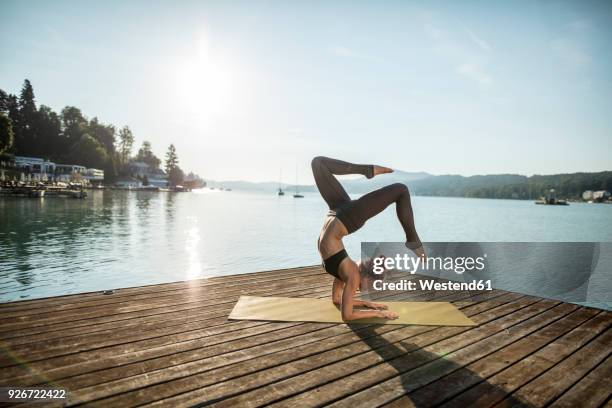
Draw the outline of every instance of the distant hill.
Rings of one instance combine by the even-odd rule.
[[[512,174],[464,176],[458,175],[433,175],[423,172],[406,172],[397,170],[391,174],[382,175],[370,180],[362,178],[342,180],[342,184],[349,193],[362,194],[392,183],[400,182],[408,185],[413,195],[488,198],[536,199],[545,195],[552,187],[556,190],[558,198],[576,199],[581,197],[583,190],[612,190],[612,171],[608,171],[593,173],[581,173],[527,176]],[[275,192],[278,188],[278,182],[219,181],[209,185],[248,191]],[[298,189],[302,192],[317,192],[316,185],[300,185]],[[295,189],[295,185],[283,184],[283,189],[290,192]]]
[[[612,171],[592,173],[581,173],[525,176],[508,174],[496,175],[487,175],[466,177],[457,175],[443,175],[417,180],[409,185],[414,195],[435,196],[444,196],[486,198],[536,199],[545,195],[551,189],[555,189],[558,198],[579,199],[585,190],[612,190]]]
[[[400,182],[407,184],[425,178],[432,177],[432,175],[422,172],[417,172],[413,173],[396,170],[394,173],[382,175],[369,180],[364,177],[353,179],[344,179],[340,181],[348,192],[358,194],[365,193],[389,184]],[[279,183],[270,181],[266,182],[230,181],[211,181],[208,186],[230,188],[237,190],[249,191],[274,192],[278,190]],[[316,192],[318,191],[315,185],[298,185],[299,192]],[[295,190],[295,184],[290,184],[282,183],[282,189],[290,192]]]

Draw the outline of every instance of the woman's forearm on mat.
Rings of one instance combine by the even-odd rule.
[[[359,319],[374,318],[383,317],[381,312],[376,310],[355,310],[350,313],[344,316],[343,315],[343,320],[346,321],[361,320]]]

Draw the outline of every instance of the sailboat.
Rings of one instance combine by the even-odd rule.
[[[297,166],[296,169],[296,179],[295,190],[295,194],[292,196],[295,198],[303,198],[304,196],[300,194],[299,195],[298,186],[298,177]]]
[[[282,169],[281,172],[279,174],[279,185],[277,195],[280,196],[284,196],[285,194],[283,190],[282,189]]]

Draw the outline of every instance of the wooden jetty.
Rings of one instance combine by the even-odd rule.
[[[63,197],[78,198],[82,199],[87,197],[87,192],[82,189],[78,190],[52,186],[18,186],[14,187],[0,187],[0,196],[25,197],[35,198],[50,197]]]
[[[280,407],[330,406],[341,407],[549,407],[610,407],[612,387],[612,314],[608,311],[498,290],[487,292],[414,292],[413,300],[449,300],[479,324],[474,327],[407,326],[247,321],[227,321],[227,316],[240,295],[262,295],[324,298],[330,295],[331,277],[315,266],[115,290],[113,294],[91,293],[0,304],[0,386],[50,386],[69,390],[69,401],[29,404],[35,406],[67,404],[106,407],[142,406],[173,407],[191,406],[250,407],[269,405]],[[397,293],[381,293],[381,300],[399,299]]]

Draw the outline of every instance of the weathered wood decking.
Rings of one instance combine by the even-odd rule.
[[[480,325],[473,327],[389,326],[306,323],[277,323],[225,320],[240,294],[306,297],[328,297],[331,279],[316,266],[117,290],[112,296],[94,293],[2,304],[0,308],[0,386],[49,385],[69,389],[69,404],[108,407],[145,405],[171,407],[201,405],[224,407],[271,405],[289,407],[328,405],[347,407],[390,406],[503,407],[514,406],[593,407],[609,405],[612,385],[612,312],[496,290],[474,297],[458,292],[415,293],[415,299],[451,300]],[[398,295],[383,294],[389,301]]]

